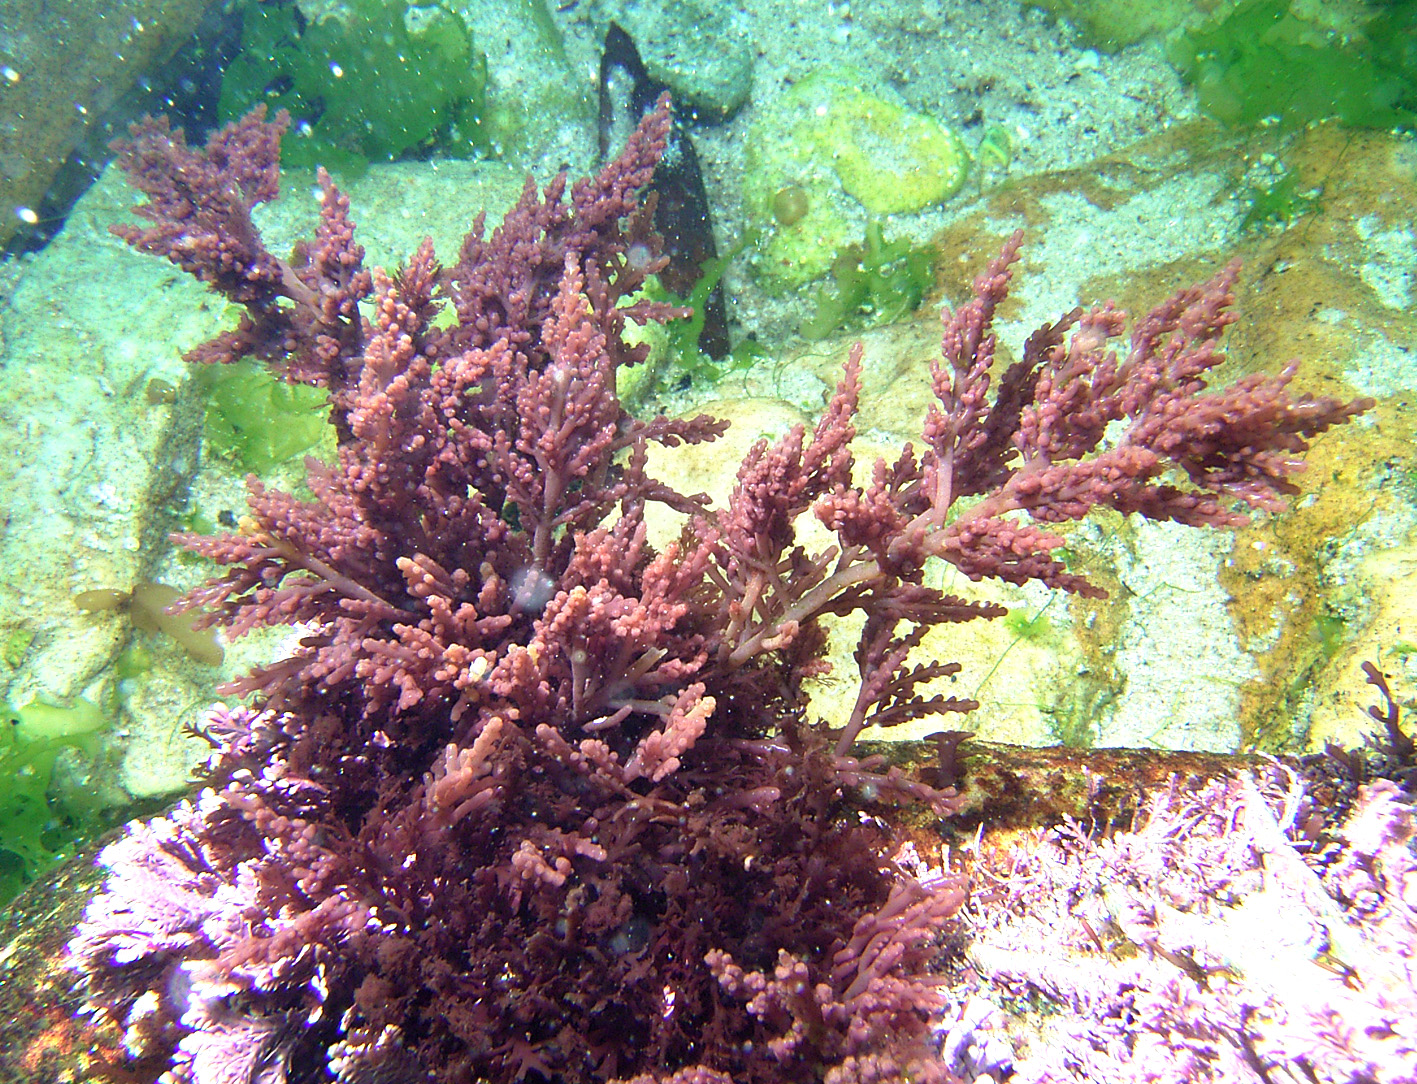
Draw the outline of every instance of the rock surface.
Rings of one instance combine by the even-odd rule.
[[[0,103],[4,103],[0,127],[0,247],[28,223],[23,212],[37,212],[50,182],[90,127],[145,73],[160,65],[192,35],[209,0],[70,0],[59,4],[35,0],[5,0],[0,6]]]

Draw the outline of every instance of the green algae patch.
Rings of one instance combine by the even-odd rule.
[[[87,741],[106,725],[108,715],[97,705],[81,697],[66,707],[33,700],[15,709],[0,699],[0,905],[4,904],[51,865],[67,854],[70,848],[95,822],[95,812],[82,792],[71,787],[62,794],[51,792],[56,760],[67,748],[84,749]]]
[[[1180,36],[1168,46],[1170,58],[1182,77],[1194,86],[1202,109],[1228,126],[1246,126],[1274,117],[1290,130],[1333,117],[1349,128],[1416,128],[1417,50],[1412,44],[1417,30],[1417,2],[1402,0],[1382,5],[1299,5],[1286,0],[1244,0],[1224,15]]]
[[[932,246],[916,246],[904,239],[886,240],[879,222],[869,221],[864,242],[846,246],[832,263],[830,283],[819,287],[814,300],[816,311],[801,324],[801,332],[809,340],[823,339],[840,329],[858,326],[876,326],[895,322],[917,308],[934,279],[934,264],[939,252]]]
[[[860,87],[866,76],[849,68],[815,73],[784,94],[755,126],[748,157],[746,187],[755,217],[768,231],[756,266],[766,279],[790,288],[823,276],[843,247],[860,236],[862,218],[922,211],[955,195],[970,172],[970,154],[959,135],[935,119]],[[773,201],[786,189],[792,190],[796,206],[785,224]]]
[[[100,730],[106,725],[106,715],[101,707],[82,697],[78,697],[67,707],[32,699],[20,707],[10,710],[0,703],[0,713],[10,719],[14,734],[21,745],[44,741],[72,741]]]
[[[322,164],[347,176],[359,176],[370,161],[388,160],[434,148],[465,157],[484,149],[489,141],[483,127],[487,68],[462,17],[441,4],[415,5],[396,0],[353,0],[342,14],[308,22],[292,6],[252,5],[246,9],[242,48],[223,79],[219,107],[223,120],[238,118],[256,103],[290,111],[294,125],[282,148],[283,166]]]
[[[242,470],[265,476],[279,467],[308,454],[330,452],[334,432],[328,421],[328,394],[322,388],[286,383],[271,375],[261,364],[248,359],[233,364],[204,366],[196,370],[196,378],[207,394],[204,440],[208,451],[236,464]]]

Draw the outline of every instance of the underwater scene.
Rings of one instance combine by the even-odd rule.
[[[1417,0],[67,0],[0,0],[0,1084],[958,1084],[962,1082],[1417,1083]]]

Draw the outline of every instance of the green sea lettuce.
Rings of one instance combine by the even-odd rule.
[[[293,119],[293,133],[281,151],[284,166],[321,164],[346,174],[357,174],[371,161],[393,159],[434,144],[452,153],[470,155],[485,146],[486,64],[461,16],[441,4],[414,5],[398,0],[350,0],[343,15],[306,23],[295,7],[275,4],[247,4],[241,51],[225,74],[218,107],[223,120],[235,119],[262,101],[272,110],[288,109]]]
[[[1186,80],[1194,85],[1202,108],[1228,126],[1250,125],[1271,117],[1291,128],[1332,117],[1353,128],[1410,128],[1417,124],[1417,0],[1366,6],[1344,26],[1324,25],[1286,0],[1244,0],[1226,15],[1179,36],[1169,47],[1171,59]]]

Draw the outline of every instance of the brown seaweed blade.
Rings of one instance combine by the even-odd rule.
[[[662,235],[667,265],[658,274],[663,287],[680,298],[687,298],[702,274],[705,262],[718,258],[711,217],[695,146],[676,112],[667,149],[646,191],[657,194],[653,219],[655,229]],[[617,129],[631,127],[654,108],[659,96],[670,89],[649,75],[630,36],[613,22],[607,33],[601,61],[599,87],[599,155],[605,161]],[[722,284],[716,285],[705,302],[704,323],[698,339],[699,348],[715,361],[728,355],[731,349]],[[628,76],[629,86],[624,86],[621,76]]]

